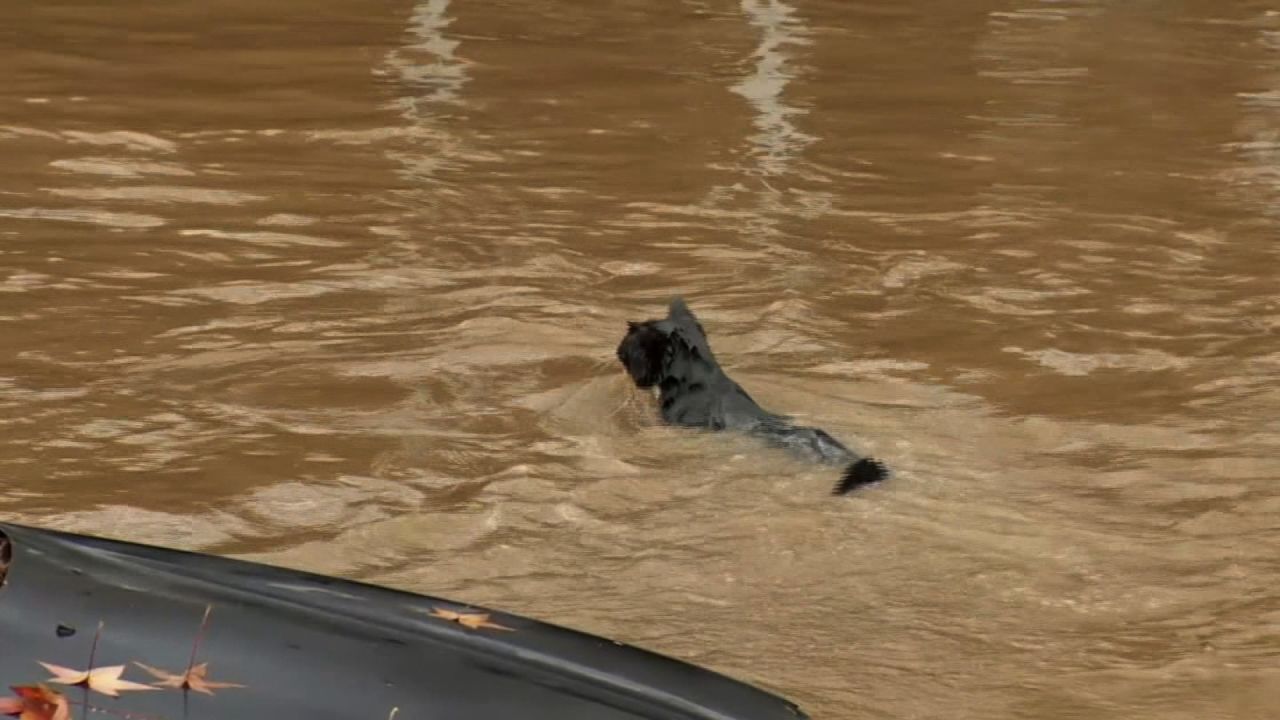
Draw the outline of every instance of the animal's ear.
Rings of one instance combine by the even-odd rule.
[[[668,318],[678,322],[684,320],[692,321],[692,322],[705,338],[705,333],[700,322],[682,298],[678,297],[671,301],[668,312]]]

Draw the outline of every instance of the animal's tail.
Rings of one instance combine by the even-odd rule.
[[[832,495],[844,495],[861,486],[879,482],[887,478],[889,474],[887,467],[879,461],[871,458],[862,458],[849,465],[842,475],[840,480],[833,489]]]

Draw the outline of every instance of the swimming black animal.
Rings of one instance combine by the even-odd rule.
[[[666,319],[628,323],[628,331],[617,348],[617,357],[639,388],[658,387],[661,417],[667,424],[722,430],[739,430],[760,438],[772,445],[785,448],[806,459],[846,467],[832,494],[841,495],[861,486],[881,481],[888,476],[888,469],[879,461],[858,455],[821,429],[796,425],[789,418],[766,411],[722,370],[711,351],[703,328],[682,298],[671,300]]]

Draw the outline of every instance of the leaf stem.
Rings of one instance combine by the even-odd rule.
[[[194,639],[191,653],[188,665],[186,669],[186,674],[189,674],[195,663],[199,646],[203,635],[207,628],[213,605],[209,603],[206,607],[199,629]]]

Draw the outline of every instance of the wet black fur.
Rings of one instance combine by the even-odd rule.
[[[711,351],[704,330],[682,299],[672,300],[666,319],[628,323],[628,331],[618,347],[616,355],[639,388],[658,387],[661,418],[668,424],[722,430],[739,430],[761,438],[772,445],[785,448],[806,459],[846,467],[833,492],[838,495],[844,494],[857,487],[883,480],[888,474],[886,467],[877,460],[861,457],[821,429],[794,425],[788,418],[764,410],[721,369]]]

